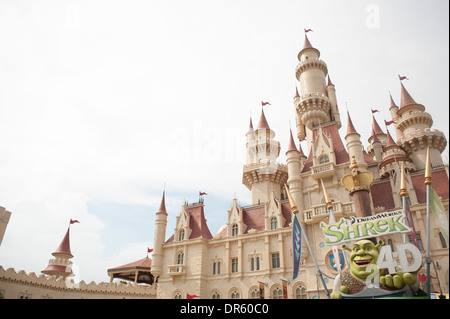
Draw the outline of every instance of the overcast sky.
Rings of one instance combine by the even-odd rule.
[[[241,0],[219,1],[149,1],[12,1],[0,0],[0,205],[13,212],[0,251],[0,265],[38,274],[43,270],[65,234],[70,218],[81,221],[71,227],[71,246],[78,277],[86,281],[108,281],[106,269],[144,258],[148,247],[152,247],[155,213],[159,206],[165,182],[168,217],[167,238],[173,233],[176,218],[184,201],[196,202],[199,190],[205,191],[206,216],[212,234],[223,224],[235,194],[242,205],[250,203],[250,193],[242,184],[242,169],[245,159],[245,135],[251,115],[256,126],[261,112],[261,100],[272,104],[265,108],[266,117],[282,147],[279,161],[284,163],[290,124],[295,128],[293,99],[296,82],[294,74],[298,53],[303,45],[305,28],[314,29],[308,35],[313,46],[320,50],[336,89],[343,125],[341,136],[346,133],[346,104],[365,147],[371,132],[371,108],[381,110],[375,114],[379,124],[389,119],[389,90],[398,105],[400,101],[399,73],[410,78],[403,83],[415,100],[424,105],[434,120],[433,128],[449,134],[449,2],[445,0],[424,1],[335,1],[257,1]]]

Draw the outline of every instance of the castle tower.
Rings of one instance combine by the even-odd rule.
[[[401,100],[400,107],[395,114],[391,110],[391,114],[397,116],[395,126],[396,130],[400,131],[398,139],[398,143],[412,160],[417,169],[424,169],[426,162],[427,146],[430,146],[430,157],[432,166],[442,165],[443,162],[440,154],[443,152],[447,144],[447,140],[442,132],[437,130],[430,130],[433,123],[431,115],[425,111],[425,106],[414,101],[401,82]]]
[[[300,140],[307,139],[308,143],[312,140],[312,130],[321,124],[332,121],[336,121],[338,129],[341,126],[339,113],[337,105],[336,93],[334,85],[330,81],[326,84],[326,78],[328,71],[326,63],[319,59],[321,52],[312,46],[307,36],[305,35],[304,47],[298,54],[299,65],[297,65],[295,75],[300,84],[301,95],[294,97],[294,104],[296,108],[296,113],[297,135]],[[310,148],[310,144],[308,144],[308,149]]]
[[[163,264],[163,245],[165,241],[165,237],[167,222],[167,217],[168,215],[166,211],[165,200],[165,193],[164,191],[160,206],[156,214],[155,227],[155,233],[154,237],[152,261],[151,272],[155,278],[160,276],[162,274]]]
[[[267,203],[272,192],[276,198],[281,199],[282,187],[287,179],[287,166],[276,162],[280,152],[281,147],[279,142],[274,140],[275,132],[271,130],[269,126],[263,110],[262,110],[260,119],[256,131],[252,133],[252,126],[246,135],[247,141],[246,145],[247,151],[247,163],[244,167],[243,172],[243,183],[252,193],[252,204],[258,204]]]
[[[350,158],[354,157],[359,168],[364,170],[367,169],[367,165],[364,159],[363,147],[360,139],[360,135],[355,129],[349,114],[347,111],[348,118],[348,122],[347,133],[345,137],[347,150]]]
[[[391,135],[387,130],[387,143],[383,153],[383,159],[379,167],[379,173],[381,177],[386,177],[393,174],[398,168],[401,162],[404,162],[405,169],[414,171],[415,167],[410,158],[407,157],[405,152],[400,146],[396,144]]]
[[[303,164],[301,161],[301,153],[297,150],[291,130],[290,135],[289,147],[286,153],[286,159],[289,179],[288,177],[287,183],[289,187],[292,198],[293,197],[299,211],[303,211],[303,179],[301,176],[301,172],[303,168]],[[301,222],[303,218],[303,214],[299,215]]]
[[[70,260],[73,256],[70,249],[70,225],[61,243],[57,249],[52,254],[55,258],[50,259],[48,265],[42,272],[43,273],[49,275],[53,275],[66,277],[72,274],[72,263]]]

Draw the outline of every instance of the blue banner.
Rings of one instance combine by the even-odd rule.
[[[301,245],[302,247],[301,240],[302,238],[300,222],[297,216],[297,214],[294,214],[294,219],[292,225],[292,236],[293,258],[293,280],[295,280],[298,276],[300,268],[301,258]]]

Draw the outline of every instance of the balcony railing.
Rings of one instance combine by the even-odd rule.
[[[329,162],[327,163],[316,165],[311,167],[311,176],[315,179],[317,180],[323,178],[334,176],[336,173],[335,169],[337,168],[333,162]]]
[[[304,211],[304,219],[305,223],[309,224],[318,222],[324,219],[328,220],[329,216],[328,211],[325,203],[324,204],[316,205],[309,209]],[[341,217],[355,216],[353,205],[351,202],[345,203],[337,202],[333,202],[333,212],[337,222]]]
[[[185,274],[185,265],[181,264],[176,264],[178,265],[169,265],[168,268],[168,273],[170,276],[174,276],[183,275]]]

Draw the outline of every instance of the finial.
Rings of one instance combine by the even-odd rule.
[[[425,171],[425,180],[424,184],[427,185],[431,185],[432,183],[432,174],[431,169],[430,152],[430,148],[428,145],[427,150],[426,166]]]
[[[327,209],[332,209],[333,207],[331,200],[329,197],[329,196],[325,187],[322,178],[321,180],[322,188],[324,193],[326,205],[327,205]]]
[[[295,214],[299,212],[295,202],[291,194],[287,185],[285,183],[285,187],[286,191],[291,207],[291,211],[294,215]]]
[[[400,192],[400,196],[407,196],[406,180],[405,176],[404,163],[402,160],[401,165],[401,177]]]

